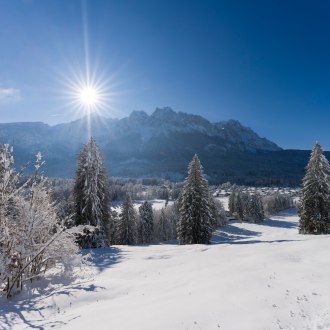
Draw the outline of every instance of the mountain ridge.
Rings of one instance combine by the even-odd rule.
[[[184,179],[188,162],[195,153],[199,154],[207,176],[214,183],[230,180],[234,182],[268,182],[288,180],[293,184],[300,180],[305,165],[306,153],[285,151],[273,142],[261,137],[250,128],[243,126],[238,120],[230,120],[213,123],[201,116],[175,111],[169,107],[158,108],[150,115],[143,111],[134,111],[128,116],[121,119],[105,118],[95,115],[90,116],[89,126],[87,118],[82,118],[68,123],[59,124],[52,126],[40,122],[16,123],[0,124],[0,143],[8,143],[14,146],[16,164],[18,168],[33,159],[36,152],[41,151],[46,161],[45,174],[54,177],[73,177],[75,170],[75,158],[82,146],[87,141],[89,128],[104,154],[105,163],[111,174],[115,176],[130,177],[162,177],[177,180]]]
[[[262,138],[250,128],[244,126],[238,121],[234,119],[212,123],[203,117],[199,115],[190,114],[182,112],[176,112],[168,106],[163,108],[156,108],[154,112],[150,115],[143,111],[139,110],[132,111],[130,115],[121,119],[100,117],[96,115],[91,116],[92,124],[92,135],[100,136],[100,125],[112,135],[120,136],[124,134],[133,133],[141,134],[143,140],[164,134],[167,135],[174,132],[183,132],[187,133],[198,132],[211,136],[217,136],[223,139],[228,139],[229,144],[225,147],[235,149],[235,144],[240,143],[240,149],[245,148],[250,151],[257,150],[262,150],[277,151],[282,149],[272,142],[265,138]],[[86,119],[82,118],[72,122],[50,126],[54,130],[63,129],[78,124],[83,124]],[[229,134],[223,130],[229,130]]]

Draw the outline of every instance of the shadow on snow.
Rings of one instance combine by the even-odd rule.
[[[19,293],[11,298],[0,297],[0,329],[2,330],[15,328],[16,324],[22,327],[22,323],[29,329],[38,329],[42,330],[67,325],[65,324],[80,316],[74,316],[70,317],[65,320],[52,320],[52,317],[49,317],[49,311],[52,310],[52,314],[58,313],[59,314],[64,312],[56,304],[54,298],[58,296],[64,295],[69,297],[74,296],[76,292],[81,291],[91,292],[92,291],[96,292],[105,288],[91,284],[90,285],[90,280],[82,283],[71,283],[73,279],[64,278],[60,278],[53,277],[37,280],[28,285],[23,292]],[[52,297],[51,302],[46,305],[40,303],[48,297]],[[61,283],[57,289],[50,286],[56,283]],[[47,309],[47,315],[43,314]]]
[[[287,210],[280,212],[273,217],[275,219],[268,219],[260,223],[260,225],[278,228],[294,229],[298,227],[298,223],[294,221],[290,220],[290,221],[286,218],[288,217],[297,216],[297,210],[296,208],[292,208]]]
[[[0,297],[0,330],[11,329],[22,322],[27,328],[40,330],[63,326],[79,316],[74,316],[60,320],[54,320],[48,319],[44,314],[44,310],[52,310],[56,313],[63,313],[56,304],[54,299],[51,299],[52,303],[45,305],[39,303],[49,297],[55,297],[64,295],[69,297],[74,296],[76,292],[82,291],[89,292],[96,292],[105,288],[92,284],[90,279],[83,281],[75,282],[79,277],[72,277],[63,275],[63,273],[52,275],[36,280],[26,285],[23,292],[19,293],[11,298]],[[98,271],[101,272],[119,262],[120,258],[120,249],[113,247],[109,247],[111,248],[84,250],[82,252],[84,256],[88,255],[88,263]]]
[[[90,254],[90,257],[88,258],[89,264],[90,264],[100,272],[101,272],[119,262],[122,258],[121,254],[122,252],[119,248],[115,247],[106,247],[108,248],[88,249],[83,250],[83,255],[87,255]]]
[[[253,238],[257,238],[261,236],[262,232],[257,231],[239,227],[234,225],[241,222],[236,221],[226,225],[221,228],[216,230],[213,235],[211,240],[211,244],[247,244],[264,243],[287,242],[294,241],[292,240],[283,239],[275,240],[267,240],[251,239]],[[288,217],[297,216],[297,210],[293,208],[281,212],[276,215],[271,219],[268,219],[258,224],[253,224],[256,226],[266,226],[276,228],[295,229],[298,227],[298,223],[294,221],[288,219]]]
[[[261,232],[254,231],[242,228],[237,227],[232,224],[228,224],[220,229],[217,229],[214,233],[211,239],[211,244],[245,244],[246,244],[253,241],[249,241],[241,242],[241,240],[243,240],[248,239],[253,237],[257,237],[261,236]]]

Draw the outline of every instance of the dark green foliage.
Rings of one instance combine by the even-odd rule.
[[[165,241],[169,239],[169,227],[168,220],[165,214],[165,210],[166,209],[162,208],[160,217],[159,222],[159,240],[161,241]]]
[[[136,213],[129,193],[125,198],[121,207],[121,212],[119,216],[118,220],[116,224],[116,243],[122,245],[132,245],[136,243],[137,239],[137,232]]]
[[[74,187],[73,191],[74,195],[75,225],[88,225],[98,227],[103,236],[104,245],[107,245],[109,240],[109,227],[111,215],[110,211],[109,188],[108,176],[104,167],[101,153],[94,139],[92,137],[87,144],[83,148],[77,158],[78,162]],[[94,243],[90,245],[101,245],[98,243]]]
[[[236,213],[235,212],[235,200],[237,191],[235,190],[233,190],[230,195],[228,200],[228,204],[229,212],[232,214]]]
[[[264,218],[264,214],[262,201],[260,196],[257,192],[253,194],[249,194],[248,197],[248,201],[246,207],[245,215],[244,218],[249,221],[257,223],[261,222]]]
[[[188,176],[185,181],[185,185],[179,203],[179,210],[180,216],[177,228],[177,233],[180,244],[208,244],[212,234],[212,224],[214,224],[214,219],[210,208],[208,183],[204,178],[201,164],[196,154],[188,166]]]
[[[145,201],[139,208],[140,219],[139,223],[138,234],[139,239],[138,240],[140,244],[144,244],[151,243],[153,239],[153,226],[154,220],[152,206],[151,202]]]
[[[299,212],[300,218],[299,232],[302,234],[330,234],[330,219],[329,215],[330,205],[330,167],[328,162],[323,153],[322,146],[318,143],[316,143],[310,157],[309,163],[308,163],[305,176],[303,180],[303,187],[301,191],[301,195]]]
[[[261,222],[264,218],[263,204],[261,197],[258,193],[251,194],[246,192],[242,192],[241,190],[234,190],[230,196],[229,201],[229,210],[231,214],[235,215],[238,219],[256,223]]]

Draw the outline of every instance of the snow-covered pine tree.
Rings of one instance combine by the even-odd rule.
[[[262,199],[259,193],[255,192],[254,196],[253,194],[254,202],[255,206],[256,204],[256,222],[260,222],[264,220],[265,218],[264,209],[262,201]]]
[[[299,232],[302,234],[330,234],[330,219],[329,215],[330,207],[330,166],[328,161],[324,155],[321,145],[317,142],[314,147],[306,170],[306,174],[303,180],[303,187],[301,191],[299,212],[300,218]]]
[[[74,187],[74,198],[75,220],[76,225],[87,225],[96,227],[97,237],[91,236],[92,241],[86,244],[90,247],[96,247],[108,245],[110,240],[109,235],[109,229],[111,213],[110,210],[110,202],[109,181],[103,162],[103,158],[99,148],[94,139],[92,137],[82,149],[77,159],[78,162]]]
[[[121,212],[118,219],[116,226],[116,243],[122,245],[132,245],[136,243],[137,239],[137,234],[136,213],[131,198],[128,193],[125,198],[121,207]]]
[[[153,226],[154,222],[153,215],[152,205],[150,202],[146,201],[139,207],[140,220],[139,225],[139,243],[143,244],[147,244],[152,242],[153,236]]]
[[[197,155],[195,154],[188,167],[188,176],[186,179],[182,194],[180,198],[180,204],[179,211],[180,215],[177,227],[178,241],[179,239],[180,244],[208,244],[212,234],[212,223],[214,223],[213,215],[210,209],[209,198],[209,190],[207,181],[203,176],[203,172],[201,164]]]
[[[165,213],[165,209],[163,207],[161,210],[159,221],[159,234],[158,234],[160,242],[161,241],[165,241],[169,239],[169,227],[167,218]]]
[[[116,243],[116,230],[117,224],[119,217],[119,215],[117,211],[115,210],[111,210],[111,214],[109,228],[109,244],[111,245],[115,245]]]
[[[238,190],[235,195],[235,203],[234,201],[235,209],[235,213],[239,220],[240,218],[241,222],[244,218],[244,206],[246,201],[246,197],[244,193],[240,190]]]
[[[237,192],[236,189],[233,189],[229,197],[228,201],[228,205],[229,211],[232,215],[234,214],[236,210],[236,206],[235,204],[236,200],[236,196]]]
[[[177,202],[173,202],[175,203],[166,206],[165,211],[166,216],[168,221],[168,239],[176,239],[177,237],[177,224],[179,216],[178,205],[178,203]]]
[[[257,223],[261,222],[264,218],[263,207],[260,195],[257,193],[253,193],[255,194],[248,194],[249,197],[248,202],[246,205],[245,215],[245,219],[251,222]]]

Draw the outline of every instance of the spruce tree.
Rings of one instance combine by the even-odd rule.
[[[165,213],[165,209],[163,208],[162,207],[159,221],[159,239],[160,241],[164,241],[168,240],[168,236],[169,228],[168,221]]]
[[[261,222],[264,218],[263,207],[260,195],[257,193],[255,193],[251,195],[249,193],[249,198],[248,202],[246,205],[246,211],[245,219],[251,222],[257,223]]]
[[[121,207],[121,212],[118,219],[116,226],[116,243],[122,245],[131,245],[135,244],[137,240],[137,236],[136,213],[133,206],[132,199],[128,193],[125,198]]]
[[[101,234],[103,243],[101,245],[107,245],[109,241],[109,227],[111,214],[110,209],[110,198],[108,177],[103,162],[103,158],[94,138],[90,138],[87,144],[82,149],[77,158],[78,161],[74,186],[74,198],[75,220],[76,225],[88,225],[97,227]],[[95,241],[92,245],[100,246],[100,241],[95,244]]]
[[[238,218],[238,219],[242,221],[244,218],[244,209],[246,204],[247,198],[246,194],[240,190],[236,192],[235,199],[235,212]]]
[[[144,244],[151,243],[153,238],[153,225],[154,221],[153,214],[152,205],[150,202],[146,201],[139,207],[140,220],[139,227],[139,243]]]
[[[235,213],[236,207],[235,203],[236,201],[236,195],[237,193],[235,188],[231,193],[229,197],[228,204],[229,212],[233,215]]]
[[[208,244],[212,234],[212,225],[214,221],[212,212],[210,208],[208,183],[204,177],[202,167],[197,155],[195,155],[190,163],[188,167],[188,173],[180,200],[179,213],[180,215],[177,227],[177,233],[180,244]]]
[[[301,191],[300,206],[299,211],[300,219],[299,232],[302,234],[326,234],[330,233],[330,219],[329,215],[330,207],[330,168],[328,160],[324,157],[322,146],[318,143],[316,143],[310,157],[310,159],[306,169],[306,174],[303,180],[303,187]]]

